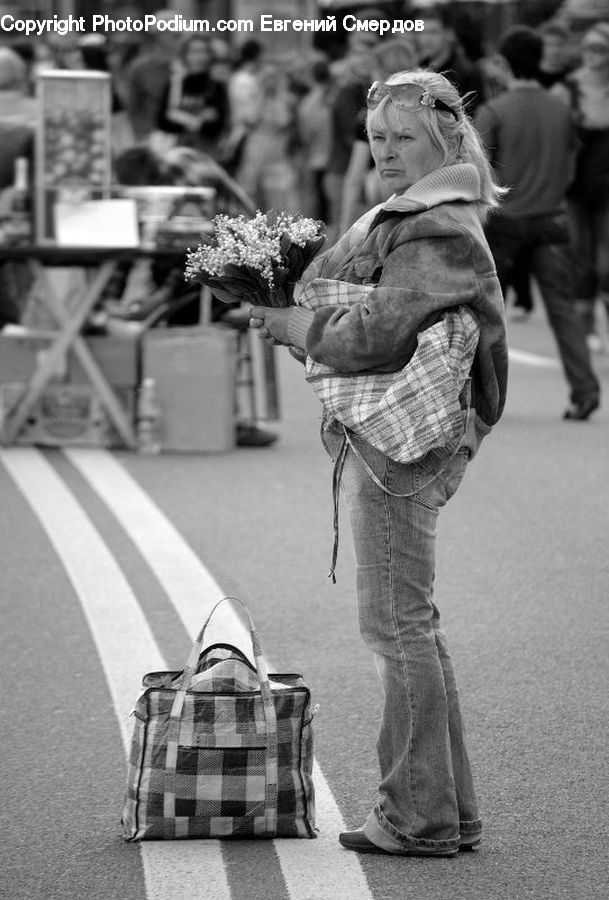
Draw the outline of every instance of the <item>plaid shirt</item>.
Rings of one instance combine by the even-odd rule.
[[[306,363],[306,377],[323,404],[325,412],[342,423],[392,459],[402,463],[414,462],[432,449],[448,445],[462,437],[464,428],[463,406],[460,397],[470,373],[479,338],[479,327],[468,308],[462,305],[447,310],[436,324],[419,333],[417,349],[406,366],[393,373],[341,373],[308,357]],[[340,304],[364,303],[375,286],[354,284],[328,279],[316,279],[314,286],[304,288],[299,297],[299,305],[312,309]]]

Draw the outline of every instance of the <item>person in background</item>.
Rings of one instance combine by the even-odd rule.
[[[85,68],[84,60],[80,45],[80,37],[77,33],[69,32],[66,34],[62,34],[51,32],[47,38],[47,44],[52,56],[53,68],[64,70],[80,70]]]
[[[299,102],[297,112],[297,129],[301,152],[304,187],[302,191],[304,215],[327,221],[328,213],[328,202],[325,189],[324,180],[330,154],[332,133],[330,100],[332,87],[332,78],[328,61],[324,59],[318,59],[313,63],[311,71],[312,85],[309,91]]]
[[[469,112],[473,113],[477,107],[484,99],[484,82],[480,67],[468,58],[458,38],[456,28],[455,11],[452,4],[440,4],[413,9],[411,18],[424,20],[425,28],[416,34],[419,65],[433,71],[442,73],[454,83],[466,102]]]
[[[33,154],[33,142],[35,130],[37,124],[38,108],[36,99],[29,95],[28,70],[22,58],[10,48],[0,46],[0,191],[13,185],[15,160],[19,157],[30,158]]]
[[[211,43],[212,54],[213,60],[210,72],[212,78],[216,81],[222,84],[227,88],[233,69],[233,54],[231,46],[228,41],[212,36]]]
[[[354,141],[361,129],[365,107],[366,90],[373,76],[374,64],[372,52],[379,42],[378,32],[351,31],[348,38],[348,50],[343,62],[342,81],[337,84],[331,102],[331,122],[332,132],[331,145],[325,180],[325,188],[328,201],[328,223],[327,240],[331,243],[338,237],[342,200],[344,178],[348,168]]]
[[[126,32],[117,32],[107,36],[106,47],[107,66],[112,75],[113,83],[113,89],[119,99],[121,108],[127,111],[130,85],[131,67],[140,53],[142,38],[139,33]]]
[[[33,80],[38,72],[45,71],[56,68],[53,52],[47,39],[41,38],[35,42],[34,49],[34,58],[31,75]]]
[[[570,390],[570,404],[564,414],[565,419],[585,420],[598,408],[600,401],[600,384],[592,368],[583,323],[574,306],[569,222],[567,214],[566,193],[572,178],[576,139],[570,114],[564,103],[540,86],[537,76],[543,48],[541,36],[531,28],[518,26],[506,32],[499,45],[498,51],[505,67],[508,90],[478,108],[475,122],[486,145],[500,183],[510,188],[500,211],[488,218],[487,235],[502,284],[508,279],[519,254],[529,253],[532,272],[537,282],[558,349]]]
[[[136,142],[146,140],[157,127],[161,116],[170,80],[172,64],[176,57],[178,46],[175,32],[157,29],[154,33],[150,33],[150,45],[134,59],[129,72],[127,94],[127,109]],[[175,10],[162,10],[155,13],[157,20],[167,21],[175,17]]]
[[[479,139],[455,87],[441,74],[417,70],[393,75],[384,82],[374,82],[368,94],[367,129],[376,166],[392,197],[363,216],[333,247],[316,259],[304,274],[296,308],[280,309],[253,306],[251,324],[264,336],[305,356],[311,387],[323,390],[322,440],[334,464],[334,502],[342,485],[350,516],[357,563],[357,607],[362,638],[372,652],[385,696],[377,747],[381,778],[378,799],[361,830],[339,834],[339,843],[349,851],[408,857],[447,858],[481,843],[482,828],[467,750],[456,682],[434,590],[436,526],[439,512],[459,487],[470,458],[503,411],[507,378],[507,347],[503,299],[481,223],[500,197]],[[454,428],[431,435],[432,422],[453,415]],[[410,442],[401,426],[414,420],[419,438]],[[393,372],[392,404],[384,391],[388,372]],[[449,344],[456,354],[449,363]]]
[[[343,234],[363,212],[386,198],[383,184],[374,166],[365,125],[365,109],[354,140],[350,158],[343,185],[338,233]],[[399,39],[382,42],[373,52],[375,76],[381,80],[392,73],[415,68],[416,62],[415,46],[407,39]]]
[[[211,74],[214,60],[211,42],[204,34],[193,34],[188,37],[182,45],[179,58],[172,66],[171,75],[163,108],[158,124],[161,130],[176,135],[178,144],[196,148],[216,157],[218,153],[218,142],[227,124],[228,116],[228,99],[225,85],[217,81]]]
[[[37,57],[35,44],[28,38],[24,38],[12,42],[10,47],[21,59],[25,63],[26,69],[27,92],[30,94],[35,94],[35,76]]]
[[[542,86],[549,89],[557,84],[564,83],[565,79],[573,70],[574,64],[570,33],[566,27],[557,22],[549,22],[539,28],[543,43],[543,53],[539,68],[538,80]]]
[[[29,156],[32,148],[32,140],[37,121],[37,100],[29,95],[28,70],[22,58],[10,48],[0,46],[0,188],[6,188],[13,183],[14,160],[20,156]]]
[[[298,190],[297,157],[297,133],[296,118],[298,101],[286,71],[279,65],[267,63],[258,73],[258,85],[260,92],[260,106],[256,123],[250,128],[243,145],[239,165],[235,174],[235,179],[252,199],[255,205],[262,210],[273,209],[295,215],[301,211],[301,202]]]
[[[580,146],[578,153],[575,178],[570,191],[571,211],[575,237],[575,269],[577,274],[576,295],[579,309],[584,319],[590,347],[595,351],[603,350],[604,344],[595,321],[597,312],[605,315],[605,319],[609,322],[609,23],[599,23],[585,33],[581,44],[582,65],[553,90],[570,104],[575,119]]]
[[[78,43],[82,58],[83,67],[87,70],[109,73],[111,77],[112,111],[111,122],[111,150],[114,158],[124,150],[134,144],[135,140],[131,125],[119,87],[120,81],[112,67],[116,62],[111,44],[105,36],[97,33],[83,34]]]
[[[228,80],[227,88],[228,92],[230,125],[221,154],[220,161],[231,175],[236,174],[241,163],[244,149],[249,135],[259,121],[262,107],[263,97],[259,79],[259,75],[263,62],[263,47],[258,41],[248,40],[241,46],[237,63]]]

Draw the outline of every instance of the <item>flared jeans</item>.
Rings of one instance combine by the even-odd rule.
[[[348,508],[356,554],[357,600],[360,631],[366,646],[372,651],[385,695],[377,747],[381,778],[379,798],[364,827],[365,835],[380,847],[397,852],[415,849],[434,851],[454,850],[467,835],[471,841],[481,830],[453,667],[433,594],[437,513],[455,492],[467,467],[468,452],[432,451],[419,462],[406,465],[395,462],[351,433],[349,445],[336,423],[322,429],[322,442],[335,462],[342,452],[341,486]]]

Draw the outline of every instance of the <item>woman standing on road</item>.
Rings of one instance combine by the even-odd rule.
[[[307,377],[324,402],[323,441],[335,464],[335,497],[341,479],[349,510],[357,560],[357,598],[361,635],[374,655],[385,698],[377,747],[381,773],[379,797],[362,830],[340,834],[340,842],[349,850],[412,856],[450,856],[479,844],[482,829],[469,765],[454,673],[433,592],[437,513],[457,489],[470,458],[501,414],[505,401],[507,362],[503,299],[481,223],[489,209],[497,205],[499,194],[478,136],[466,114],[456,88],[443,75],[420,70],[393,74],[386,82],[374,82],[368,93],[367,131],[378,174],[394,195],[359,219],[341,240],[307,269],[296,308],[253,307],[251,324],[266,338],[292,347],[295,355],[306,352]]]
[[[182,47],[180,61],[173,66],[159,127],[164,131],[175,134],[179,144],[207,152],[215,158],[218,154],[218,143],[228,121],[228,98],[225,86],[213,77],[212,72],[214,60],[212,44],[205,35],[197,34],[189,36]]]

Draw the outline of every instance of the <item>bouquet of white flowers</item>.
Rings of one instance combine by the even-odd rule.
[[[217,215],[213,220],[214,230],[212,241],[187,252],[185,280],[195,280],[210,287],[214,295],[223,302],[230,303],[248,300],[257,305],[284,307],[292,305],[295,285],[324,242],[323,223],[309,218],[257,211],[254,217]]]

